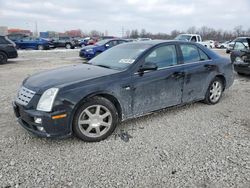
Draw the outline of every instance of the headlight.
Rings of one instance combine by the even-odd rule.
[[[93,49],[86,49],[86,52],[93,52]]]
[[[235,62],[242,62],[243,61],[241,57],[236,57],[235,60]]]
[[[42,94],[42,95],[39,101],[37,106],[37,110],[46,112],[50,112],[52,109],[53,104],[56,96],[59,90],[58,88],[51,88],[47,90]]]

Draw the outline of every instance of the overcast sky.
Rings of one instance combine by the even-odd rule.
[[[84,31],[98,30],[104,32],[108,29],[109,35],[121,36],[123,26],[124,30],[131,29],[140,29],[145,28],[146,30],[154,33],[161,32],[168,33],[172,30],[176,29],[181,30],[185,30],[191,26],[201,27],[205,25],[213,28],[229,30],[238,25],[242,25],[246,29],[250,28],[250,0],[239,0],[235,1],[231,0],[119,0],[88,0],[90,1],[82,0],[0,0],[0,26],[7,26],[10,28],[17,28],[30,29],[34,31],[35,26],[35,21],[37,21],[39,31],[45,31],[49,30],[60,31],[64,31],[72,29],[80,29]]]

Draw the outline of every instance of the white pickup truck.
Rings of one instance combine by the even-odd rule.
[[[180,40],[192,42],[196,42],[201,44],[208,48],[211,48],[210,42],[209,41],[203,42],[201,36],[196,34],[182,34],[178,35],[175,39],[176,40]]]

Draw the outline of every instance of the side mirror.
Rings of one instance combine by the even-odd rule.
[[[111,46],[109,44],[105,44],[105,47],[108,48]]]
[[[141,73],[145,72],[143,71],[149,71],[150,70],[154,71],[152,70],[157,70],[158,66],[154,63],[150,62],[146,62],[146,63],[143,64],[145,65],[142,65],[138,72]]]

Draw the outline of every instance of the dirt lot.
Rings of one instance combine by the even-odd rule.
[[[83,63],[78,56],[78,50],[58,51],[20,51],[18,59],[12,60],[7,64],[0,66],[0,160],[0,187],[7,187],[245,187],[250,187],[250,78],[237,76],[234,84],[229,90],[225,92],[223,98],[219,104],[211,106],[200,103],[192,104],[177,108],[173,108],[123,123],[119,125],[114,134],[106,140],[99,143],[85,143],[75,138],[60,140],[38,138],[30,135],[18,125],[13,114],[11,104],[22,81],[27,76],[36,72],[73,64]],[[121,132],[126,132],[132,137],[127,143],[119,136]],[[222,50],[217,52],[226,56]]]

